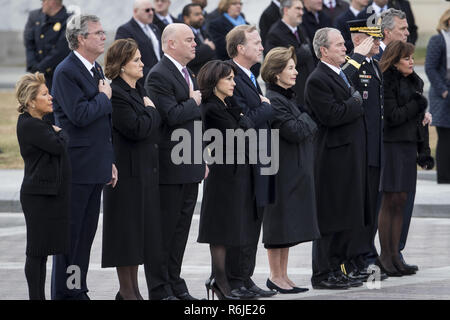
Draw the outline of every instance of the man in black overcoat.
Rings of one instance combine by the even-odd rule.
[[[197,88],[197,84],[193,75],[186,66],[195,56],[195,46],[194,35],[190,27],[184,24],[175,23],[167,26],[162,35],[163,58],[155,65],[148,75],[145,83],[145,87],[149,96],[154,103],[161,116],[162,121],[159,146],[160,184],[161,229],[163,234],[163,262],[160,267],[162,272],[157,275],[166,274],[166,279],[158,279],[158,286],[150,285],[149,292],[152,300],[196,300],[189,293],[186,283],[180,276],[183,257],[189,233],[193,213],[197,200],[199,184],[205,176],[205,166],[201,158],[199,163],[195,163],[194,130],[196,123],[201,135],[201,115],[199,106],[201,102],[201,95]],[[185,162],[178,164],[171,156],[172,150],[179,142],[171,140],[172,133],[178,129],[189,132],[191,140],[192,157]]]
[[[270,120],[274,115],[274,111],[268,99],[264,97],[255,76],[250,69],[254,65],[260,61],[263,52],[263,48],[259,34],[255,27],[244,25],[240,25],[229,32],[226,39],[227,43],[227,51],[238,71],[235,76],[236,87],[233,95],[237,105],[244,109],[244,114],[255,123],[255,129],[267,129],[267,145],[262,145],[258,139],[258,150],[270,150]],[[237,290],[239,295],[249,296],[266,297],[273,295],[273,292],[261,289],[251,279],[255,268],[257,247],[261,226],[264,207],[275,200],[275,183],[274,176],[260,174],[264,166],[260,163],[252,165],[253,179],[257,209],[257,216],[253,217],[259,222],[253,225],[258,229],[254,234],[258,237],[254,239],[254,245],[245,247],[231,248],[227,251],[227,266],[229,282],[232,289]]]
[[[306,31],[309,39],[313,39],[316,31],[321,28],[328,27],[332,26],[331,18],[326,15],[323,10],[323,4],[321,0],[303,0],[304,8],[304,14],[302,24]]]
[[[280,5],[280,1],[276,0],[271,0],[271,2],[269,6],[264,10],[260,18],[259,23],[260,34],[264,47],[266,44],[266,38],[267,34],[272,26],[278,21],[281,19]]]
[[[215,44],[209,39],[206,33],[203,28],[205,19],[203,15],[202,8],[199,4],[188,4],[183,8],[182,15],[183,22],[189,26],[190,26],[195,36],[196,48],[196,55],[194,59],[189,62],[188,66],[195,74],[199,74],[198,73],[201,67],[209,61],[214,60],[216,56],[215,48]]]
[[[379,53],[380,40],[382,36],[380,27],[367,27],[367,20],[349,20],[348,26],[355,48],[355,52],[346,57],[347,62],[343,68],[344,73],[361,95],[363,99],[364,117],[366,126],[367,142],[367,182],[366,205],[366,227],[349,232],[349,246],[347,250],[347,258],[343,268],[344,273],[365,279],[370,275],[366,270],[369,265],[374,263],[378,254],[374,244],[374,239],[377,231],[378,221],[377,199],[378,199],[383,160],[383,108],[384,102],[383,75],[377,61],[372,57]],[[370,37],[374,39],[369,52],[364,55],[360,54],[360,45],[364,46],[364,41]]]
[[[157,0],[159,1],[154,1],[154,7],[155,5],[154,12],[155,13],[154,20],[154,24],[158,27],[161,32],[165,29],[167,25],[174,23],[181,23],[183,22],[174,17],[169,13],[169,9],[171,4],[171,0]]]
[[[313,255],[312,260],[313,274],[311,280],[314,289],[346,289],[353,286],[361,286],[362,282],[347,277],[341,270],[340,264],[345,260],[343,250],[346,246],[343,236],[350,230],[357,228],[361,228],[364,224],[366,161],[366,130],[364,120],[361,95],[354,89],[339,66],[345,62],[346,51],[343,37],[337,29],[329,28],[318,29],[313,41],[314,49],[317,56],[321,61],[307,80],[305,91],[306,104],[319,127],[318,137],[316,143],[316,164],[315,171],[317,208],[319,225],[322,238],[313,242]]]
[[[66,27],[66,22],[70,15],[62,4],[62,0],[47,0],[42,2],[42,8],[30,12],[24,31],[24,41],[26,52],[27,71],[33,73],[38,71],[44,74],[48,90],[51,91],[52,85],[52,78],[56,67],[70,52],[65,35]]]
[[[306,35],[306,33],[301,25],[303,13],[303,3],[299,0],[281,0],[281,9],[283,13],[282,19],[275,23],[269,31],[264,48],[265,55],[272,49],[279,46],[286,47],[294,46],[297,58],[297,67],[298,74],[295,86],[292,88],[296,94],[296,100],[299,105],[304,105],[304,91],[306,80],[315,67],[318,61],[313,52],[311,41]]]
[[[138,81],[143,87],[145,78],[151,69],[161,58],[163,54],[161,48],[161,33],[158,27],[153,22],[154,15],[151,0],[135,0],[133,11],[133,16],[131,20],[117,29],[115,39],[121,39],[132,38],[137,42],[141,55],[141,59],[144,64],[144,77]]]

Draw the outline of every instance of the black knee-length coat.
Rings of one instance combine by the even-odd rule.
[[[365,223],[366,170],[367,166],[366,153],[366,129],[363,115],[364,111],[361,105],[351,94],[351,90],[340,76],[321,61],[318,65],[308,79],[305,90],[305,98],[308,109],[312,111],[313,118],[319,127],[318,137],[315,144],[315,171],[316,193],[319,226],[321,234],[330,233],[362,227]]]
[[[256,210],[256,205],[251,166],[246,155],[245,164],[236,164],[236,157],[233,164],[225,164],[227,152],[237,153],[236,143],[234,149],[227,150],[224,137],[224,145],[223,152],[224,164],[208,164],[209,174],[205,181],[199,226],[198,242],[234,246],[239,246],[252,244],[259,239],[255,232],[259,232],[257,225],[258,220]],[[241,129],[245,130],[254,126],[250,119],[242,115],[242,108],[235,106],[233,99],[226,99],[230,103],[226,105],[214,95],[201,105],[202,116],[205,132],[209,129],[218,129],[225,138],[227,129]],[[212,147],[212,156],[218,155]]]
[[[307,113],[301,111],[297,105],[293,90],[287,90],[269,83],[267,94],[276,113],[275,118],[272,122],[272,129],[279,129],[279,170],[275,177],[276,199],[275,204],[269,204],[265,209],[263,221],[263,243],[273,245],[291,244],[314,240],[321,236],[318,228],[315,193],[314,172],[314,141],[317,130],[317,126]]]
[[[25,218],[27,230],[27,241],[26,254],[30,256],[43,256],[68,253],[70,236],[69,225],[70,191],[71,174],[70,163],[67,151],[67,137],[63,131],[56,133],[51,124],[37,118],[32,117],[29,113],[24,113],[19,116],[17,127],[17,134],[21,155],[25,163],[24,176],[20,192],[20,199]]]
[[[147,95],[138,82],[136,89],[131,88],[122,78],[118,77],[112,81],[112,99],[113,144],[115,156],[115,164],[118,170],[118,181],[116,187],[106,186],[104,190],[103,205],[104,205],[103,230],[102,267],[112,267],[138,265],[144,263],[144,259],[150,255],[152,242],[158,241],[159,194],[158,139],[158,131],[160,123],[160,115],[154,107],[145,107],[143,97]]]

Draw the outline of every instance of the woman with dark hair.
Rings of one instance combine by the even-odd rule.
[[[24,75],[16,84],[16,97],[20,105],[18,110],[20,114],[17,125],[17,135],[20,148],[20,152],[25,164],[23,181],[20,192],[20,200],[25,217],[27,234],[25,273],[28,285],[30,300],[45,300],[46,261],[48,255],[67,254],[69,250],[69,211],[71,172],[67,148],[68,139],[61,129],[43,120],[44,116],[52,112],[52,97],[49,93],[45,83],[45,76],[41,73]]]
[[[267,280],[267,287],[282,293],[296,293],[307,291],[307,288],[298,288],[288,276],[287,272],[289,248],[301,243],[314,240],[320,237],[316,213],[315,188],[313,170],[314,161],[313,146],[317,125],[296,101],[295,92],[291,89],[295,84],[298,73],[296,69],[297,60],[294,48],[277,47],[268,52],[262,67],[262,78],[267,84],[267,95],[276,114],[272,122],[272,129],[278,129],[280,134],[279,145],[280,160],[279,169],[275,179],[275,192],[277,196],[275,203],[267,206],[264,213],[263,228],[263,242],[267,250],[270,270],[270,276]]]
[[[235,105],[232,98],[235,85],[234,78],[236,70],[232,63],[215,60],[207,63],[200,71],[198,77],[198,84],[202,94],[201,112],[205,130],[212,129],[218,130],[223,138],[222,143],[213,139],[214,149],[208,149],[210,156],[210,161],[208,161],[209,173],[205,183],[200,216],[198,242],[210,244],[210,248],[212,264],[212,280],[210,285],[206,284],[209,300],[209,288],[212,289],[214,300],[214,292],[221,299],[233,300],[240,298],[232,293],[228,282],[225,264],[227,247],[249,245],[255,237],[251,230],[257,230],[251,225],[256,223],[254,217],[256,213],[256,204],[251,179],[252,172],[248,159],[247,152],[235,143],[232,148],[229,147],[230,141],[226,141],[226,131],[240,129],[246,130],[255,126],[251,120],[243,115],[242,108]],[[244,164],[238,164],[236,160],[242,156],[246,156]],[[234,160],[229,164],[230,159]]]
[[[436,159],[437,183],[450,183],[450,97],[449,93],[450,87],[450,8],[444,12],[439,21],[437,29],[438,33],[430,38],[427,48],[427,54],[425,62],[425,70],[430,82],[429,98],[430,102],[430,112],[433,117],[433,124],[436,128],[438,137],[436,149]]]
[[[136,42],[132,39],[121,39],[115,41],[106,53],[105,75],[112,80],[112,103],[113,143],[115,155],[115,163],[120,173],[120,177],[115,188],[107,185],[104,190],[104,205],[102,267],[116,267],[120,285],[120,289],[116,296],[116,300],[141,300],[137,277],[139,264],[145,264],[147,282],[150,283],[148,272],[148,267],[158,267],[155,256],[158,252],[157,246],[161,243],[159,225],[158,152],[157,139],[160,120],[159,114],[138,80],[143,77],[143,69],[144,65],[141,60],[141,55]]]
[[[404,263],[401,259],[399,253],[399,243],[402,230],[403,214],[408,192],[412,192],[416,189],[417,169],[416,163],[424,169],[429,170],[433,168],[434,161],[430,154],[428,130],[428,125],[431,121],[431,115],[425,112],[427,105],[427,101],[423,94],[423,81],[414,71],[414,48],[412,44],[399,41],[392,41],[385,49],[380,64],[384,79],[384,139],[385,161],[382,182],[383,199],[379,219],[379,234],[381,249],[380,256],[375,263],[389,276],[399,276],[415,274],[415,270]]]

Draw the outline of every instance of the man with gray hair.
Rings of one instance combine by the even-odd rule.
[[[380,51],[378,55],[374,56],[375,59],[380,60],[385,49],[387,45],[393,41],[398,40],[405,42],[407,41],[409,35],[408,26],[405,13],[399,10],[393,9],[391,8],[381,14],[381,32],[383,33],[384,39],[380,43]]]
[[[52,299],[89,300],[86,280],[90,257],[90,252],[97,228],[99,215],[102,189],[106,183],[116,186],[118,173],[113,161],[113,153],[111,133],[111,123],[112,105],[110,100],[112,94],[110,84],[105,81],[102,68],[95,60],[104,52],[105,33],[98,17],[91,15],[75,15],[67,22],[66,38],[72,52],[56,67],[52,91],[55,123],[69,135],[68,151],[72,167],[72,177],[70,211],[70,225],[71,243],[69,254],[54,256],[51,293]]]
[[[144,65],[144,77],[138,80],[143,86],[145,78],[153,66],[160,60],[162,55],[161,46],[161,32],[157,26],[153,23],[154,15],[152,4],[150,0],[135,0],[133,7],[133,17],[126,23],[118,28],[116,34],[115,39],[123,39],[132,38],[137,42],[142,58],[141,58]]]
[[[322,28],[316,32],[313,42],[315,52],[320,61],[315,69],[307,80],[305,91],[305,97],[306,105],[319,128],[315,154],[316,162],[315,177],[318,220],[322,238],[314,241],[312,259],[313,274],[311,280],[314,289],[344,289],[363,285],[360,281],[349,278],[342,272],[340,266],[345,258],[342,253],[345,244],[343,239],[348,231],[364,226],[364,220],[366,185],[366,130],[364,121],[361,95],[354,88],[340,67],[346,60],[346,53],[345,42],[339,30],[331,28]]]
[[[158,272],[150,270],[152,280],[149,289],[149,293],[152,300],[198,300],[190,295],[185,280],[180,277],[182,261],[189,233],[193,213],[197,200],[199,184],[206,175],[206,169],[204,163],[196,164],[194,160],[194,152],[187,162],[175,165],[171,150],[179,143],[171,139],[173,131],[180,130],[189,132],[190,137],[194,137],[195,122],[199,122],[201,132],[201,114],[199,106],[201,102],[201,94],[197,87],[195,78],[186,65],[195,58],[196,43],[192,29],[184,24],[174,23],[168,25],[164,30],[162,36],[162,45],[164,56],[152,69],[146,78],[145,87],[149,96],[154,103],[161,116],[162,122],[160,132],[159,155],[160,172],[159,176],[161,227],[163,235],[162,243],[153,245],[162,257]],[[195,139],[191,139],[190,149],[194,151]]]

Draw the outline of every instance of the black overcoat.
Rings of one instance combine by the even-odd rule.
[[[258,239],[259,230],[256,215],[256,200],[253,188],[252,169],[247,156],[245,164],[229,163],[225,162],[221,164],[216,163],[208,165],[210,171],[205,183],[200,217],[198,242],[234,246],[240,246],[254,244]],[[218,129],[225,138],[227,129],[241,129],[246,130],[253,127],[254,123],[242,114],[242,108],[236,106],[231,98],[227,106],[217,97],[213,96],[201,104],[202,116],[205,129]],[[224,143],[223,154],[225,160],[228,152],[233,152],[235,156],[239,152],[235,143],[234,148],[226,148],[225,144],[226,140],[222,139]]]
[[[42,120],[32,117],[28,112],[19,116],[17,127],[17,135],[20,148],[20,152],[25,164],[23,181],[20,192],[20,199],[25,218],[27,230],[27,241],[26,254],[32,256],[44,256],[56,254],[66,254],[69,249],[69,219],[71,170],[69,158],[67,152],[67,137],[63,131],[56,133],[50,124]]]
[[[301,111],[293,96],[293,92],[274,85],[270,85],[267,94],[276,113],[275,118],[272,123],[272,129],[278,129],[280,134],[279,139],[279,148],[280,160],[278,173],[275,177],[276,200],[274,204],[269,204],[265,209],[263,221],[263,243],[267,244],[276,245],[296,243],[314,240],[320,237],[317,219],[314,176],[314,139],[317,132],[317,126],[307,113]]]
[[[321,61],[307,81],[305,92],[306,105],[312,112],[313,118],[319,126],[318,138],[315,147],[316,160],[315,172],[317,207],[320,230],[322,234],[336,232],[364,226],[364,213],[366,164],[366,132],[361,104],[351,97],[351,90],[340,76]]]
[[[157,143],[160,118],[158,111],[152,107],[145,107],[143,99],[146,95],[144,90],[138,83],[136,89],[131,88],[122,78],[118,77],[112,81],[112,100],[113,112],[112,116],[113,128],[113,144],[119,177],[116,187],[106,186],[104,190],[103,240],[102,267],[139,265],[144,262],[145,251],[151,244],[146,241],[146,236],[152,232],[151,226],[156,224],[155,218],[159,215],[159,200],[158,147]]]

